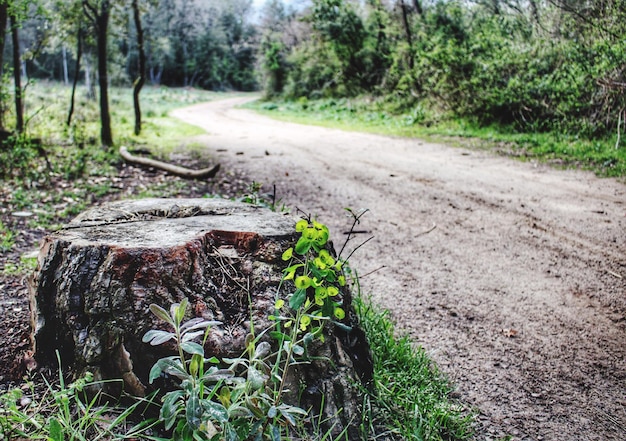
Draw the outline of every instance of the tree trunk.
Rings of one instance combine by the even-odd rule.
[[[403,0],[399,0],[399,4],[401,11],[402,21],[405,32],[406,41],[408,46],[408,58],[407,62],[410,70],[414,68],[413,42],[413,38],[409,19],[408,14],[408,7]]]
[[[98,78],[100,94],[101,143],[106,147],[110,147],[114,144],[112,135],[108,91],[107,54],[108,29],[110,14],[110,0],[101,0],[96,7],[87,0],[83,0],[83,9],[88,18],[92,21],[96,30],[98,69]]]
[[[6,30],[8,18],[8,6],[7,2],[2,1],[4,2],[0,2],[0,79],[4,71],[4,51],[6,39]],[[4,131],[4,109],[8,108],[8,103],[1,102],[0,105],[0,131]]]
[[[421,16],[422,14],[423,16],[423,9],[421,4],[419,0],[413,0],[413,5],[416,13]]]
[[[68,61],[67,58],[67,50],[65,45],[63,45],[62,48],[62,58],[63,78],[64,84],[67,86],[69,83]]]
[[[137,35],[137,42],[139,53],[138,77],[135,81],[133,87],[133,97],[135,117],[135,124],[134,131],[135,135],[139,135],[141,131],[141,111],[139,97],[141,90],[145,83],[146,71],[146,58],[144,46],[144,38],[139,9],[138,0],[133,0],[132,7],[133,9],[134,19]]]
[[[103,145],[109,147],[114,144],[112,135],[110,113],[109,108],[108,85],[107,60],[107,43],[108,37],[109,9],[110,5],[108,0],[102,0],[100,12],[96,19],[97,21],[97,38],[98,60],[98,69],[100,96],[101,136],[101,141]]]
[[[78,83],[80,73],[82,53],[82,48],[83,32],[82,25],[79,25],[77,39],[77,48],[76,63],[73,81],[70,103],[70,107],[66,124],[69,127],[71,123],[75,105],[75,95]]]
[[[141,341],[149,329],[164,329],[164,324],[148,312],[151,303],[166,309],[187,297],[191,306],[191,316],[223,322],[211,329],[204,346],[207,357],[237,357],[246,351],[248,334],[269,336],[268,330],[276,326],[269,316],[276,314],[275,301],[287,295],[282,276],[285,265],[281,254],[296,243],[295,219],[259,207],[221,199],[146,199],[111,203],[82,214],[64,228],[43,240],[38,266],[30,286],[36,359],[41,364],[56,364],[55,350],[59,352],[64,368],[78,375],[88,370],[101,379],[123,378],[126,392],[141,394],[148,392],[148,374],[157,359],[177,353],[173,347],[151,346]],[[291,404],[323,411],[320,419],[333,426],[333,433],[346,429],[354,437],[361,417],[356,384],[371,379],[371,359],[366,339],[356,323],[349,290],[345,289],[341,294],[346,316],[341,327],[327,323],[324,340],[309,346],[312,362],[299,365],[288,379]]]
[[[163,170],[171,174],[187,179],[208,179],[214,177],[220,169],[220,165],[219,163],[211,167],[202,169],[195,170],[148,158],[132,155],[125,146],[121,146],[119,152],[124,160],[130,163]]]
[[[10,16],[11,31],[13,47],[13,63],[14,85],[16,120],[16,132],[22,133],[24,129],[24,120],[22,96],[21,75],[20,49],[19,40],[19,35],[17,19],[12,13]]]
[[[91,65],[89,59],[89,54],[84,57],[85,79],[85,84],[86,94],[89,100],[96,100],[95,84],[94,86],[93,75]]]

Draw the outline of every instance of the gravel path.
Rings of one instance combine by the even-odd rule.
[[[479,411],[478,438],[490,440],[510,435],[516,440],[626,440],[626,186],[614,180],[597,178],[586,172],[556,170],[540,164],[518,162],[482,151],[453,148],[412,139],[394,138],[279,122],[236,107],[250,97],[240,97],[176,110],[175,117],[204,128],[208,134],[199,138],[225,167],[245,174],[270,190],[274,184],[278,195],[289,207],[297,207],[329,225],[337,243],[351,222],[343,208],[369,209],[360,227],[375,238],[356,252],[350,262],[363,276],[362,291],[391,312],[399,327],[425,348],[458,387],[458,397]]]

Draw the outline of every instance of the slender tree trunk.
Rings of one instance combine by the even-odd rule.
[[[0,79],[4,71],[4,59],[3,55],[4,53],[6,30],[8,19],[8,3],[4,1],[0,3]],[[0,102],[0,131],[4,129],[4,113],[2,110],[8,108],[8,103]]]
[[[63,45],[62,48],[62,56],[63,74],[64,84],[67,85],[69,84],[68,63],[67,58],[67,50],[65,45]]]
[[[141,131],[141,112],[139,96],[141,90],[145,83],[146,71],[146,57],[144,47],[144,38],[139,9],[138,0],[133,0],[132,6],[134,15],[134,19],[137,35],[137,42],[139,54],[138,78],[135,80],[133,90],[133,97],[135,117],[135,124],[134,131],[135,135],[139,135]]]
[[[83,57],[84,58],[85,80],[85,87],[87,92],[87,96],[89,100],[96,100],[95,86],[94,84],[92,70],[89,58],[89,54]]]
[[[100,94],[101,130],[101,141],[103,145],[109,147],[113,145],[109,107],[108,88],[107,59],[107,44],[109,17],[110,11],[110,5],[108,0],[102,0],[100,12],[97,18],[97,27],[98,33],[97,37],[98,55],[98,70]]]
[[[109,109],[108,86],[107,61],[107,50],[108,28],[110,13],[110,0],[100,0],[98,5],[95,6],[87,0],[83,0],[83,8],[86,14],[95,25],[97,37],[98,78],[100,93],[101,144],[106,147],[110,147],[114,144],[111,129],[111,121]]]
[[[13,63],[14,85],[15,100],[16,122],[16,130],[18,133],[22,133],[24,129],[24,121],[22,97],[21,76],[21,70],[19,38],[18,25],[16,17],[11,13],[10,18],[11,29],[13,48]]]
[[[422,14],[423,16],[423,10],[422,5],[421,5],[419,0],[413,0],[413,5],[416,13],[421,16]]]
[[[411,71],[414,67],[413,42],[413,38],[409,20],[408,13],[408,7],[403,0],[399,0],[399,4],[401,11],[403,25],[405,32],[406,39],[409,51],[408,60],[408,64]]]
[[[75,102],[75,93],[77,88],[78,80],[80,72],[80,67],[82,55],[82,46],[83,32],[82,25],[79,25],[77,40],[77,50],[76,63],[73,82],[70,103],[70,108],[68,113],[67,124],[68,128],[70,125],[74,110]]]

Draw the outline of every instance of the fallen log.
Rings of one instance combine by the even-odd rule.
[[[129,163],[150,167],[162,170],[174,175],[187,179],[205,179],[214,177],[220,169],[220,164],[216,164],[215,166],[196,170],[174,165],[166,162],[138,156],[131,154],[125,146],[121,146],[119,152],[123,159]]]

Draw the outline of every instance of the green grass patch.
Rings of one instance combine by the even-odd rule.
[[[465,147],[487,149],[523,160],[536,160],[549,163],[558,167],[587,169],[605,177],[626,177],[626,136],[616,148],[617,139],[591,140],[558,133],[519,133],[507,127],[482,127],[474,122],[448,118],[444,112],[434,111],[426,106],[415,105],[409,110],[397,108],[383,102],[365,98],[345,99],[306,100],[273,102],[259,101],[248,103],[247,107],[274,118],[285,121],[394,136],[411,137]]]
[[[194,89],[157,87],[145,86],[140,95],[140,103],[142,111],[142,133],[138,136],[134,136],[134,110],[131,88],[110,87],[110,111],[114,141],[118,145],[137,146],[147,146],[157,152],[169,152],[180,144],[180,139],[205,133],[200,129],[168,116],[173,109],[199,103],[227,97],[231,95]],[[71,87],[56,83],[41,82],[30,85],[26,93],[26,117],[29,121],[27,128],[29,135],[46,140],[53,138],[62,143],[70,142],[94,145],[99,142],[100,125],[99,118],[99,103],[94,97],[90,98],[84,87],[77,89],[74,113],[71,126],[65,127],[71,94]]]
[[[72,88],[58,83],[36,82],[28,85],[25,94],[25,106],[26,128],[24,136],[15,137],[8,147],[0,150],[0,201],[10,211],[32,211],[36,215],[28,220],[28,227],[53,230],[66,220],[85,210],[89,204],[107,195],[119,192],[121,187],[110,178],[116,176],[122,163],[116,148],[105,149],[100,146],[99,102],[87,94],[85,87],[79,87],[76,92],[74,113],[70,126],[66,125]],[[171,117],[169,113],[176,108],[228,97],[233,95],[185,88],[145,87],[140,96],[143,116],[142,133],[138,136],[134,135],[134,112],[131,88],[110,88],[110,107],[114,140],[117,145],[146,149],[155,157],[167,160],[173,151],[197,158],[206,158],[199,145],[189,141],[204,131]],[[0,250],[5,252],[11,249],[15,241],[11,225],[0,226]],[[145,195],[173,195],[180,188],[145,188]],[[5,127],[14,127],[14,116],[10,113],[5,116]]]
[[[446,377],[437,368],[423,348],[415,346],[408,336],[397,336],[395,326],[389,317],[388,312],[380,309],[358,297],[355,301],[355,307],[363,329],[368,337],[374,360],[374,391],[364,391],[363,415],[365,424],[371,426],[362,428],[365,433],[380,433],[382,428],[392,439],[403,440],[466,440],[472,438],[474,417],[472,413],[460,403],[450,397],[453,387]]]

